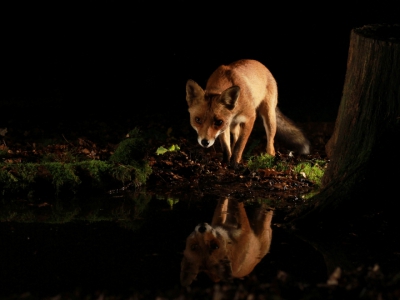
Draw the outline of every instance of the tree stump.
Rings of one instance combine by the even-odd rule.
[[[298,220],[305,220],[312,216],[323,219],[327,215],[341,216],[347,211],[357,211],[360,207],[384,205],[399,201],[400,197],[397,188],[399,184],[400,159],[397,154],[400,131],[400,24],[392,25],[369,25],[351,30],[347,68],[343,92],[333,135],[326,146],[326,151],[331,160],[322,180],[323,184],[321,191],[311,199],[312,203],[311,209],[302,213]]]

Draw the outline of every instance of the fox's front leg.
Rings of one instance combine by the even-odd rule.
[[[228,212],[228,207],[229,199],[227,198],[223,198],[225,199],[219,199],[216,209],[215,209],[211,225],[214,226],[219,226],[223,225],[226,221]]]
[[[245,231],[249,232],[251,228],[249,220],[246,212],[244,206],[244,202],[239,202],[237,207],[238,211],[237,218],[237,223],[238,227]]]
[[[260,255],[262,256],[266,255],[269,251],[271,243],[272,237],[272,232],[271,223],[273,215],[273,210],[267,209],[266,208],[262,206],[260,209],[260,215],[255,225],[254,231],[260,242],[261,247],[260,250]]]
[[[277,96],[275,92],[269,99],[263,101],[259,107],[259,112],[262,118],[267,137],[267,142],[266,153],[275,156],[274,140],[276,133],[277,128],[276,119],[276,105],[277,101],[276,98]]]
[[[219,138],[220,140],[223,153],[223,160],[225,163],[229,163],[232,155],[231,153],[230,138],[230,132],[228,127],[226,130],[219,135]]]
[[[273,156],[275,156],[274,140],[276,132],[276,117],[275,112],[271,111],[268,115],[268,117],[262,117],[263,119],[264,125],[267,135],[267,145],[266,150],[267,154],[269,154]]]
[[[232,150],[235,149],[236,142],[238,141],[241,130],[241,128],[240,124],[237,124],[234,126],[231,125],[231,132],[232,136],[231,147]]]
[[[237,167],[240,162],[241,161],[243,152],[249,137],[254,125],[255,120],[255,116],[248,119],[247,119],[245,123],[241,123],[237,126],[240,128],[239,134],[237,140],[234,145],[234,147],[232,151],[231,164],[234,168],[238,168]]]
[[[258,209],[256,211],[254,215],[253,228],[254,231],[257,236],[264,236],[267,231],[268,233],[271,229],[271,225],[273,214],[273,210],[264,203],[262,203]]]

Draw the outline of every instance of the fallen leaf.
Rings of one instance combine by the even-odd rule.
[[[339,282],[338,282],[341,276],[341,268],[339,267],[337,267],[332,273],[328,279],[327,281],[327,285],[338,285]]]

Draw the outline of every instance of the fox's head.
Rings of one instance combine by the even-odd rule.
[[[229,243],[229,239],[226,232],[220,227],[214,228],[206,223],[201,223],[196,226],[194,231],[189,235],[186,241],[186,245],[183,259],[181,263],[181,271],[180,278],[182,286],[186,286],[190,285],[200,272],[204,272],[215,282],[222,280],[228,280],[232,278],[232,269],[231,262],[228,257],[228,251],[227,247]]]
[[[204,91],[197,83],[192,80],[188,80],[186,87],[186,100],[188,104],[190,116],[190,120],[192,127],[198,132],[198,141],[201,146],[207,148],[213,145],[217,137],[223,132],[229,129],[233,116],[233,111],[236,105],[240,92],[240,88],[237,86],[232,86],[228,88],[221,93],[215,94]]]

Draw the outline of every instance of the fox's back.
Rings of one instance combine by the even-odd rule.
[[[234,85],[240,86],[241,98],[245,98],[252,99],[255,103],[256,107],[263,98],[264,100],[268,87],[272,88],[276,86],[275,80],[269,70],[264,65],[257,61],[253,60],[243,59],[244,60],[239,60],[228,65],[222,65],[214,71],[208,80],[206,88],[206,92],[212,94],[218,94],[230,87]],[[250,96],[249,98],[242,96]]]

